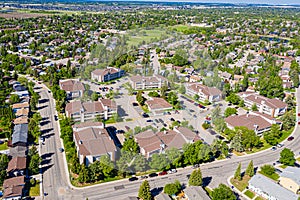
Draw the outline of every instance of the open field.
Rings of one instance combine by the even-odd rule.
[[[159,40],[162,36],[167,37],[168,35],[165,30],[161,29],[153,29],[151,30],[136,30],[128,32],[127,35],[130,38],[127,40],[127,44],[130,46],[136,46],[139,44],[143,43],[143,41],[146,43]]]
[[[16,19],[29,18],[33,18],[47,16],[51,14],[40,13],[36,13],[24,12],[17,11],[13,11],[11,12],[0,12],[0,18],[4,18],[11,19],[15,18]]]

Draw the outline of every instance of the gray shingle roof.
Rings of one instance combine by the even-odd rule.
[[[15,144],[19,142],[26,143],[27,143],[28,131],[28,124],[18,124],[20,125],[15,125],[14,128],[12,138],[12,144]]]
[[[185,189],[184,190],[185,196],[188,197],[189,200],[210,200],[210,198],[206,193],[203,188],[199,186],[200,187],[196,186],[190,186]]]
[[[290,179],[294,181],[299,185],[300,185],[300,168],[294,167],[290,167],[290,166],[286,168],[285,168],[280,175],[282,176],[280,177],[285,177]]]
[[[266,177],[260,174],[257,174],[251,178],[249,182],[249,186],[250,184],[256,188],[261,189],[259,190],[263,191],[270,196],[271,196],[277,199],[284,200],[297,200],[298,198],[298,196],[292,192],[282,187],[278,184],[272,181]]]

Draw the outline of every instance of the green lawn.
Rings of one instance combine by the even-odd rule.
[[[4,143],[0,145],[0,150],[7,150],[8,149],[7,142]]]
[[[243,191],[248,186],[248,182],[250,179],[250,177],[248,176],[244,176],[241,181],[239,181],[233,178],[232,177],[230,181],[239,191]]]
[[[265,200],[265,199],[259,196],[254,199],[256,200]]]
[[[248,190],[244,192],[245,195],[252,199],[253,199],[255,195],[252,191]]]
[[[299,162],[300,162],[300,158],[299,156],[296,160]]]
[[[130,31],[126,34],[129,38],[127,41],[128,46],[137,46],[144,41],[146,43],[150,43],[150,42],[155,40],[158,41],[162,36],[166,37],[168,35],[164,29],[160,29],[156,28],[158,29],[148,30],[145,29],[141,30],[136,30]]]
[[[40,183],[38,180],[35,185],[30,187],[29,190],[29,196],[33,197],[34,196],[40,196]]]
[[[273,175],[268,175],[264,173],[261,171],[259,171],[259,173],[267,177],[276,181],[281,177],[276,173],[272,174]]]

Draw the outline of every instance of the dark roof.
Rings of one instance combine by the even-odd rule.
[[[14,128],[12,138],[12,144],[15,144],[19,142],[26,143],[27,143],[28,131],[28,124],[18,124],[20,125],[15,125]]]

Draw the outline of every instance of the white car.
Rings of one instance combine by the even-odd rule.
[[[168,172],[168,174],[172,174],[177,172],[177,170],[175,169],[170,169]]]

